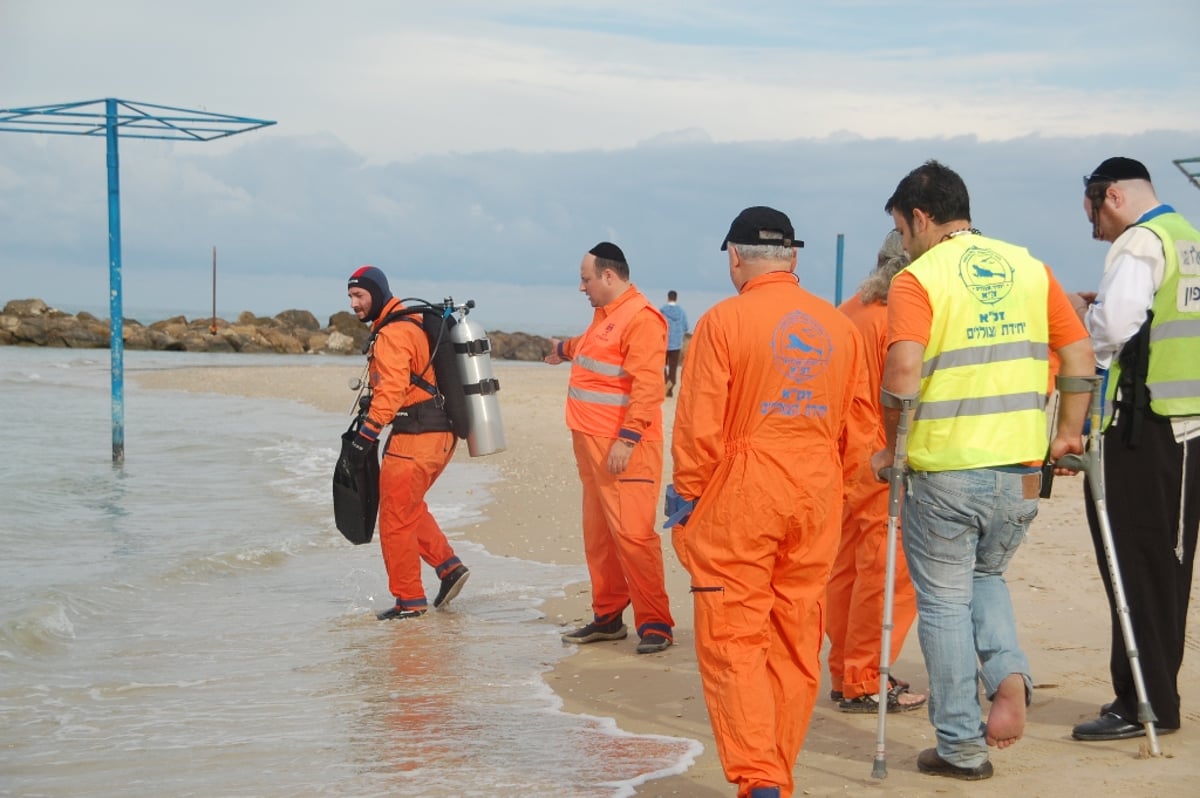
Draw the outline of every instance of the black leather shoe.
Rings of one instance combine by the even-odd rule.
[[[1099,718],[1076,725],[1071,733],[1074,739],[1082,741],[1104,741],[1128,739],[1145,735],[1145,727],[1141,724],[1127,720],[1121,716],[1110,711],[1102,714]],[[1176,730],[1156,726],[1156,734],[1170,734]]]
[[[922,751],[919,755],[917,761],[918,770],[922,773],[949,777],[964,780],[984,780],[993,776],[993,767],[989,759],[981,764],[971,768],[956,766],[940,757],[934,747]]]

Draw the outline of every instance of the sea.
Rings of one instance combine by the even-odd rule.
[[[570,651],[538,607],[587,575],[584,568],[493,556],[462,533],[485,517],[499,474],[484,460],[452,463],[427,498],[472,573],[470,584],[448,608],[416,621],[379,623],[374,613],[392,604],[377,543],[353,547],[333,526],[330,480],[346,418],[294,402],[138,388],[136,374],[151,369],[310,363],[312,356],[127,351],[124,356],[124,464],[113,464],[109,351],[0,346],[0,789],[3,796],[545,796],[618,798],[649,780],[685,771],[702,749],[698,740],[626,733],[609,718],[565,713],[543,676]],[[437,593],[432,571],[424,567],[428,596]]]

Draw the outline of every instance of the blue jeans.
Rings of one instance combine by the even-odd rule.
[[[1037,512],[1037,498],[1023,499],[1022,473],[981,469],[943,472],[915,472],[910,475],[904,506],[902,539],[910,575],[917,593],[918,635],[930,679],[929,717],[936,730],[938,755],[958,767],[976,767],[988,759],[978,688],[980,678],[990,699],[1010,673],[1024,676],[1027,699],[1033,695],[1028,661],[1019,646],[1011,600],[1003,575]]]

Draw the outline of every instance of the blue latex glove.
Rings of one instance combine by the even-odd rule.
[[[679,495],[671,484],[666,488],[664,512],[668,517],[663,526],[665,530],[681,524],[686,524],[694,508],[696,500],[688,500]]]

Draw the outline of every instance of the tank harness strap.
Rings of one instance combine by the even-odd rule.
[[[497,393],[500,389],[500,384],[498,379],[494,378],[487,378],[475,383],[464,385],[464,392],[468,395],[480,395],[485,396]]]
[[[429,432],[448,432],[453,430],[449,417],[445,411],[439,397],[435,397],[401,408],[391,422],[393,431],[402,434],[419,434]]]
[[[466,354],[472,356],[482,355],[490,352],[490,341],[486,339],[476,339],[464,342],[456,343],[452,346],[456,354]]]

